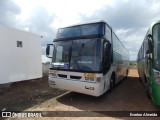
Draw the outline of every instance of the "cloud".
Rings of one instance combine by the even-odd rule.
[[[21,23],[23,27],[23,28],[27,28],[28,31],[35,33],[39,35],[43,36],[42,41],[42,53],[44,56],[45,52],[45,48],[47,43],[52,43],[53,41],[53,37],[54,39],[56,34],[56,30],[53,26],[52,28],[51,26],[54,21],[55,15],[53,14],[49,14],[49,12],[43,7],[39,7],[41,6],[34,8],[31,13],[29,18]]]
[[[56,35],[56,28],[63,26],[75,24],[78,22],[86,22],[94,20],[105,20],[113,29],[120,39],[124,44],[131,54],[131,60],[136,60],[137,53],[143,40],[149,26],[152,22],[158,20],[160,8],[160,0],[143,0],[139,1],[131,0],[125,0],[121,1],[117,0],[87,0],[75,1],[76,0],[61,1],[53,0],[51,5],[49,0],[45,1],[41,0],[37,3],[30,6],[33,6],[28,10],[25,4],[29,5],[32,4],[32,0],[26,0],[20,4],[21,10],[15,3],[10,0],[0,0],[0,9],[1,7],[0,15],[3,16],[0,20],[0,24],[8,26],[15,26],[21,29],[29,31],[43,36],[42,43],[42,54],[45,54],[45,48],[47,43],[52,43],[52,42]],[[20,18],[24,16],[28,19],[16,19],[16,16],[20,14],[21,12],[21,16]],[[23,11],[25,7],[25,12],[21,11],[22,8]],[[18,3],[19,0],[14,0]],[[29,13],[26,15],[23,13]]]
[[[16,19],[16,15],[20,14],[21,10],[19,6],[16,5],[13,1],[9,0],[0,0],[0,17],[1,15],[0,21],[0,25],[7,26],[16,27],[17,24]]]
[[[73,14],[73,17],[70,16],[69,18],[75,19],[75,22],[85,22],[95,20],[105,20],[113,29],[125,46],[130,52],[130,56],[131,60],[136,60],[138,52],[143,40],[148,28],[152,22],[158,19],[158,17],[160,9],[160,2],[157,0],[142,0],[138,2],[137,1],[129,0],[125,0],[121,1],[117,0],[113,0],[108,3],[104,1],[103,0],[103,4],[98,4],[99,8],[95,9],[94,7],[88,8],[89,13],[85,11],[87,11],[87,7],[84,7],[80,12],[80,7],[73,8],[75,9],[69,12],[71,14],[66,14],[63,16],[67,16]],[[56,14],[57,16],[52,15],[52,21],[54,24],[54,20],[53,18],[59,16]],[[77,6],[77,2],[73,2],[72,6]],[[82,3],[78,3],[81,7],[84,3],[84,1],[80,2]],[[48,33],[56,33],[56,30],[52,30],[52,31]],[[49,18],[47,22],[51,25],[51,20],[49,23]],[[49,38],[51,39],[55,38],[55,36],[51,37]],[[46,26],[46,31],[50,30],[49,29],[48,30]],[[45,15],[48,12],[44,12]],[[77,13],[76,15],[76,11],[77,9]],[[95,3],[97,4],[98,3],[94,2]],[[68,18],[65,19],[68,20]],[[76,23],[71,23],[74,24]]]
[[[156,0],[143,0],[136,2],[138,1],[132,0],[125,0],[121,1],[117,0],[113,0],[112,3],[113,4],[108,4],[102,7],[104,7],[104,8],[100,10],[94,11],[94,15],[93,13],[92,16],[88,16],[84,14],[80,14],[81,16],[81,21],[88,21],[93,19],[97,20],[105,20],[113,29],[123,43],[130,52],[131,60],[136,60],[137,54],[144,38],[147,31],[151,23],[159,19],[160,3],[160,1]]]
[[[107,20],[107,21],[113,28],[117,29],[124,28],[124,29],[129,28],[140,28],[146,26],[147,26],[152,22],[157,19],[160,8],[160,2],[149,0],[143,0],[136,2],[138,1],[130,0],[125,0],[121,1],[117,0],[113,0],[113,1],[112,5],[108,5],[100,11],[96,11],[94,15],[91,17],[103,19]]]
[[[35,32],[44,36],[45,37],[49,37],[49,39],[52,35],[52,39],[55,34],[55,30],[52,26],[51,28],[51,25],[54,21],[54,16],[55,18],[54,14],[50,15],[47,10],[43,7],[38,7],[36,8],[35,8],[30,16],[31,17],[27,20],[28,24],[27,26],[29,27],[29,30]]]
[[[117,37],[118,35],[119,37],[125,46],[130,52],[130,59],[132,60],[136,60],[137,56],[137,54],[141,45],[143,40],[144,40],[145,35],[147,31],[147,28],[142,28],[140,29],[134,28],[130,29],[120,29],[116,30]]]
[[[47,43],[52,43],[53,39],[55,36],[56,31],[53,26],[52,28],[50,25],[54,22],[54,18],[55,18],[54,14],[49,14],[49,12],[43,7],[38,7],[34,8],[30,14],[29,18],[25,20],[18,19],[18,17],[17,16],[21,14],[21,8],[11,0],[0,0],[0,14],[1,18],[0,21],[0,25],[11,27],[27,31],[38,34],[39,35],[43,36],[42,41],[42,54],[44,55],[45,53],[45,48]],[[42,60],[45,62],[49,60],[45,57],[46,56],[42,56]]]

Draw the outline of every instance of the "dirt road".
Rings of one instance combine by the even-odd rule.
[[[160,107],[155,106],[152,102],[152,101],[147,98],[143,87],[139,81],[138,74],[136,69],[131,69],[127,78],[125,79],[115,87],[112,91],[108,92],[107,92],[103,95],[99,97],[94,97],[78,93],[55,89],[49,88],[48,85],[47,77],[42,78],[44,79],[35,80],[28,82],[22,82],[13,84],[8,90],[2,93],[0,93],[0,109],[13,110],[24,111],[22,110],[33,111],[115,111],[115,115],[117,111],[160,111]],[[98,117],[94,117],[94,119],[104,119],[104,117],[100,118],[97,116]],[[116,119],[126,119],[128,118],[116,117]],[[114,119],[108,115],[104,114],[110,118],[108,119]],[[85,119],[85,117],[81,118],[77,118],[80,119]],[[55,118],[58,119],[62,119],[60,118]],[[69,119],[71,118],[67,118],[65,119]]]

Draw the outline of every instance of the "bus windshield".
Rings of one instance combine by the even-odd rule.
[[[153,29],[153,33],[154,47],[155,48],[154,51],[154,66],[155,68],[160,70],[159,65],[160,67],[160,24],[156,24]]]
[[[57,39],[64,38],[78,37],[89,36],[93,36],[102,35],[104,34],[104,30],[103,25],[104,27],[103,23],[93,23],[91,24],[87,24],[75,26],[63,28],[59,29],[57,35]]]
[[[90,72],[96,72],[101,71],[102,59],[102,54],[101,50],[102,50],[101,44],[102,44],[100,39],[81,39],[79,40],[61,41],[56,42],[54,43],[55,47],[55,49],[53,53],[52,66],[53,69],[60,70],[81,71]]]

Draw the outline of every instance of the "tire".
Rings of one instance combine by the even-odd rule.
[[[142,85],[143,85],[143,83],[141,77],[139,69],[138,72],[139,79],[138,79]]]
[[[148,99],[151,99],[151,97],[149,93],[149,91],[147,87],[147,85],[145,85],[145,89],[146,95]]]
[[[129,70],[127,68],[126,73],[126,78],[128,76]]]
[[[114,88],[115,86],[115,76],[114,73],[111,77],[110,82],[110,89]]]

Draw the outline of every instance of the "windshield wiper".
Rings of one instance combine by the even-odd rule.
[[[79,55],[77,56],[73,56],[75,57],[71,58],[72,55],[72,47],[70,45],[69,52],[69,68],[71,64],[71,59],[72,59],[73,63],[79,71],[80,69],[80,68],[78,64],[76,59],[80,56]]]
[[[80,68],[76,59],[80,56],[76,56],[72,58],[73,63],[78,70],[80,70]]]
[[[79,65],[77,61],[77,57],[78,58],[83,55],[81,54],[83,47],[84,49],[85,44],[83,42],[82,45],[78,53],[78,56],[74,56],[72,59],[73,63],[79,71],[80,70],[81,70]],[[71,63],[71,60],[70,61]]]

